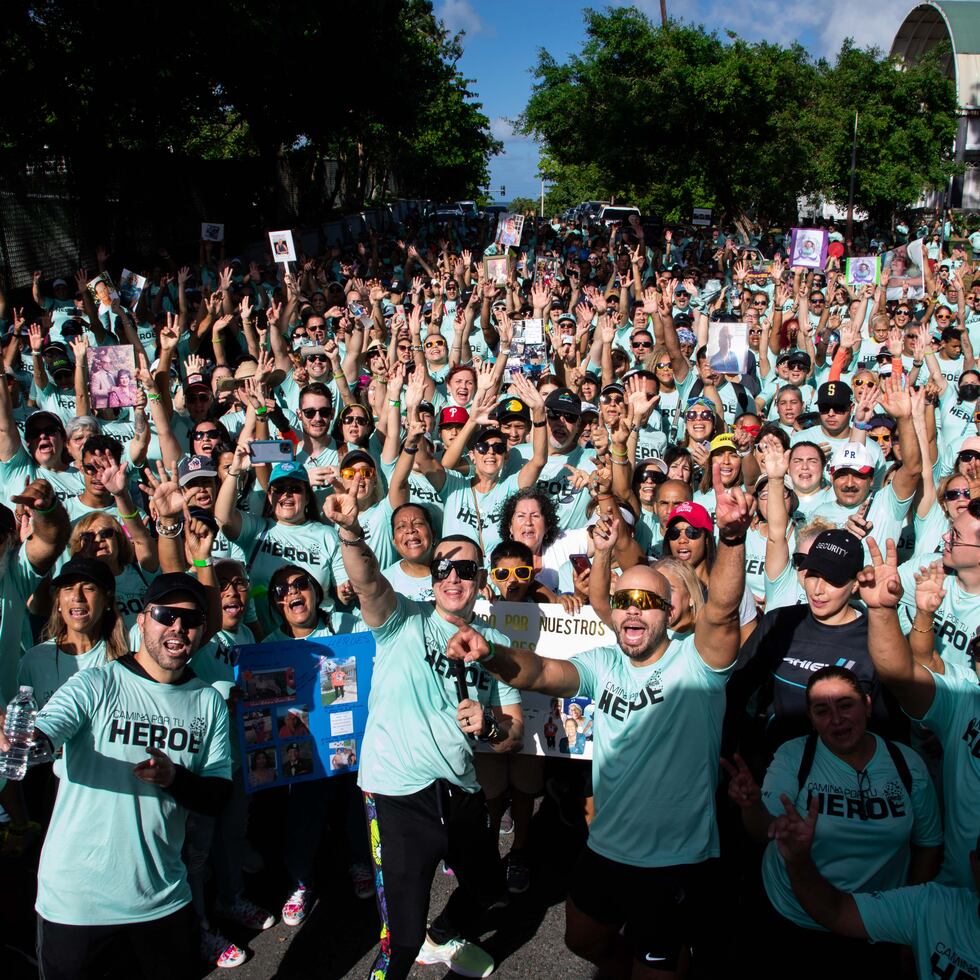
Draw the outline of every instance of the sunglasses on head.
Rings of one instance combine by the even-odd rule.
[[[329,419],[332,415],[330,407],[310,407],[300,409],[301,414],[305,419],[310,420],[318,416],[324,419]]]
[[[943,497],[944,501],[949,502],[960,499],[969,501],[971,498],[969,489],[964,488],[962,489],[948,489],[944,492]]]
[[[205,621],[205,615],[200,609],[188,609],[163,605],[154,605],[149,608],[149,613],[152,620],[165,627],[173,626],[179,620],[183,628],[190,631],[203,625]]]
[[[980,459],[980,452],[973,450],[965,450],[957,453],[957,460],[960,462],[972,462]]]
[[[480,454],[488,454],[492,452],[497,455],[502,455],[505,451],[505,443],[495,440],[493,441],[481,441],[476,443],[474,447],[475,451]]]
[[[365,465],[359,468],[353,466],[341,468],[340,473],[341,477],[349,481],[359,475],[366,479],[372,479],[375,475],[375,468]]]
[[[531,581],[533,574],[533,570],[532,566],[524,565],[511,568],[496,567],[492,569],[491,576],[496,583],[503,584],[509,581],[512,577],[519,582],[525,583]]]
[[[430,572],[433,582],[445,581],[454,570],[461,581],[474,581],[477,577],[479,570],[479,566],[475,560],[461,559],[437,558],[430,564]]]
[[[298,592],[307,590],[311,588],[312,584],[310,576],[306,574],[302,574],[294,577],[284,582],[276,582],[270,589],[275,599],[284,599],[290,592],[294,590]]]
[[[697,527],[689,526],[682,528],[677,525],[673,525],[666,531],[664,536],[665,540],[674,541],[678,540],[682,534],[690,541],[695,541],[701,538],[704,533],[703,529]]]
[[[210,429],[206,430],[197,430],[192,433],[192,439],[198,441],[210,438],[211,439],[220,439],[221,433],[216,429]]]
[[[647,611],[653,609],[664,611],[670,611],[670,602],[658,594],[649,590],[641,589],[630,589],[628,590],[619,590],[612,595],[610,602],[611,608],[615,610],[626,610],[634,607],[642,611]]]
[[[80,542],[86,546],[93,544],[96,541],[107,541],[111,539],[115,536],[115,530],[111,528],[103,528],[96,531],[90,531],[82,532],[79,537]]]

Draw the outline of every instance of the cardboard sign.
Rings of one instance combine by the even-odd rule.
[[[103,272],[88,282],[87,287],[101,308],[109,309],[113,300],[119,300],[119,294],[111,278],[108,273]]]
[[[789,264],[794,268],[809,268],[823,270],[826,265],[828,250],[828,235],[825,230],[808,228],[792,228]]]
[[[201,237],[202,241],[219,242],[224,241],[224,223],[203,222],[201,226]]]
[[[319,779],[357,770],[365,726],[375,650],[374,638],[369,632],[345,635],[236,647],[238,684],[244,695],[236,704],[237,735],[241,751],[247,792],[304,781]]]
[[[507,255],[485,255],[484,262],[485,278],[489,281],[496,285],[504,285],[507,281],[509,270],[509,259]]]
[[[695,226],[709,227],[712,223],[712,208],[692,208],[692,218],[691,223]]]
[[[850,285],[876,285],[880,282],[881,264],[881,256],[865,256],[846,259],[846,282]]]
[[[547,348],[543,331],[543,322],[540,318],[513,322],[514,332],[503,380],[509,383],[515,374],[523,374],[534,381],[548,370]]]
[[[574,655],[597,647],[616,644],[616,636],[587,605],[579,614],[567,614],[559,604],[514,603],[502,601],[491,603],[481,599],[474,610],[481,620],[506,634],[515,648],[527,649],[543,656],[566,660]],[[592,734],[593,702],[586,698],[553,698],[531,692],[522,692],[525,734],[523,753],[560,758],[592,759]]]
[[[89,347],[86,352],[88,372],[88,388],[93,409],[134,407],[137,391],[135,353],[132,345],[116,345],[112,346]]]
[[[269,232],[270,244],[274,261],[278,263],[296,262],[297,257],[292,232],[287,230]]]
[[[127,269],[123,269],[118,288],[120,300],[127,309],[134,313],[147,283],[147,278]]]
[[[499,213],[496,228],[495,242],[505,247],[516,246],[520,244],[523,226],[525,218],[521,213]]]
[[[749,349],[748,344],[748,323],[710,322],[706,354],[710,368],[720,374],[731,375],[740,375],[746,373]]]

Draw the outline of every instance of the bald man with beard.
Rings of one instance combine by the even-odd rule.
[[[644,565],[624,571],[611,600],[613,628],[618,642],[561,661],[490,643],[460,620],[446,652],[450,658],[472,661],[513,687],[560,698],[587,697],[595,702],[593,779],[596,815],[589,827],[589,843],[570,879],[572,884],[566,907],[566,943],[572,951],[595,964],[601,974],[659,979],[675,977],[686,947],[697,941],[697,929],[715,920],[705,909],[719,847],[714,804],[726,686],[739,650],[739,606],[744,588],[744,541],[751,517],[750,503],[739,489],[725,491],[715,471],[719,548],[710,578],[707,602],[692,632],[682,637],[669,635],[670,585],[663,575]],[[595,572],[607,567],[616,536],[611,521],[602,518],[595,528]]]

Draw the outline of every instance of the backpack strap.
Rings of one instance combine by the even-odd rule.
[[[887,749],[898,773],[907,794],[911,799],[912,785],[912,775],[904,755],[896,744],[885,738],[879,736]]]
[[[798,784],[798,791],[802,790],[812,768],[816,750],[818,737],[816,732],[812,732],[806,739],[801,757],[800,763],[797,774]]]

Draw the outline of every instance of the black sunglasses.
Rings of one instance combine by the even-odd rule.
[[[547,417],[553,420],[560,419],[573,426],[578,421],[579,417],[571,414],[550,410],[547,413]]]
[[[474,447],[475,451],[480,454],[487,454],[492,452],[498,455],[502,455],[506,449],[504,442],[496,441],[481,441],[476,443]]]
[[[306,574],[301,574],[285,582],[278,582],[271,586],[270,590],[275,598],[281,600],[287,597],[292,590],[303,591],[311,588],[311,581],[310,576]]]
[[[318,362],[325,363],[328,361],[328,357],[324,354],[317,353],[308,355],[303,358],[304,362]]]
[[[480,567],[476,561],[464,559],[455,560],[447,558],[437,558],[430,565],[431,578],[435,582],[441,582],[448,578],[454,570],[461,581],[474,581],[477,577]]]
[[[208,438],[217,439],[221,437],[220,431],[216,429],[210,429],[206,430],[197,430],[192,433],[192,439],[198,441]]]
[[[171,607],[164,605],[154,605],[149,608],[150,617],[156,622],[166,627],[172,626],[179,620],[185,629],[190,630],[197,628],[203,625],[205,621],[205,615],[200,609],[186,609],[178,607]]]
[[[973,450],[963,450],[956,455],[959,462],[972,462],[980,459],[980,452]]]
[[[701,528],[690,526],[682,529],[675,525],[669,528],[664,535],[664,540],[674,541],[678,540],[683,532],[687,540],[694,541],[699,540],[704,532]]]
[[[802,569],[805,560],[808,554],[804,552],[794,552],[791,557],[791,561],[794,569],[798,571]]]
[[[318,416],[324,419],[330,419],[332,412],[329,407],[318,407],[316,408],[304,408],[300,410],[304,418],[311,421],[314,417]]]
[[[80,542],[85,545],[89,545],[97,541],[106,541],[112,539],[115,535],[115,530],[111,528],[103,528],[97,531],[89,531],[81,533],[79,537]],[[969,491],[961,491],[969,497]]]
[[[944,501],[950,502],[958,499],[969,500],[971,499],[969,489],[948,489],[944,492],[943,497]]]

